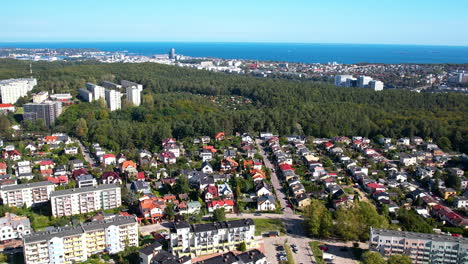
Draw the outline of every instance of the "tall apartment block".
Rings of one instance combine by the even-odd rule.
[[[82,100],[84,100],[86,102],[92,102],[94,100],[92,92],[88,90],[83,88],[79,88],[78,91],[78,93]]]
[[[102,86],[106,88],[115,89],[121,89],[122,87],[123,86],[109,81],[102,81]]]
[[[91,92],[93,96],[93,100],[98,100],[101,98],[105,99],[105,88],[92,83],[86,83],[86,89]]]
[[[137,88],[131,87],[127,87],[129,88],[126,88],[127,101],[131,103],[135,106],[139,106],[141,103],[141,93]]]
[[[6,104],[14,104],[21,97],[26,96],[28,92],[32,90],[37,84],[37,80],[34,78],[24,78],[20,79],[14,79],[0,80],[0,91],[1,103]]]
[[[55,184],[46,180],[41,182],[36,182],[24,184],[2,186],[0,189],[0,196],[3,200],[3,204],[13,207],[21,207],[23,206],[30,207],[37,204],[48,202],[51,194],[54,190]]]
[[[24,245],[23,249],[25,264],[68,264],[85,261],[91,255],[104,252],[111,254],[115,254],[131,246],[138,246],[138,224],[135,216],[125,216],[115,215],[109,219],[98,221],[83,223],[75,227],[61,227],[33,233],[29,235],[24,236],[23,241]]]
[[[131,103],[135,106],[139,106],[141,103],[141,93],[144,87],[140,84],[124,80],[122,80],[121,83],[124,88],[126,88],[126,91],[127,101]]]
[[[376,229],[370,229],[370,249],[378,252],[385,256],[396,254],[401,254],[409,256],[414,264],[430,263],[431,264],[449,264],[468,263],[468,240],[467,238],[444,235],[431,234],[399,231],[392,230]]]
[[[133,82],[125,80],[122,80],[121,83],[122,87],[126,88],[130,87],[137,88],[141,93],[143,90],[143,85]]]
[[[51,202],[52,214],[55,217],[69,216],[79,214],[83,214],[100,210],[105,210],[115,208],[121,206],[121,191],[120,187],[114,184],[104,184],[96,186],[55,191],[51,193],[50,198]]]
[[[233,250],[244,241],[248,248],[254,248],[258,246],[258,242],[255,238],[255,226],[252,219],[239,219],[241,220],[236,220],[203,224],[195,224],[191,225],[186,222],[174,222],[170,232],[170,239],[169,248],[172,253],[181,256],[195,256],[216,253]]]
[[[367,88],[371,89],[375,91],[382,91],[384,87],[384,83],[381,81],[375,80],[372,78],[368,76],[360,76],[357,78],[355,78],[351,75],[336,75],[335,78],[335,84],[336,86],[345,87],[354,87]]]
[[[106,89],[105,92],[105,98],[107,106],[110,110],[110,111],[114,111],[120,109],[121,109],[121,100],[122,94],[119,92],[115,90],[110,90]]]
[[[29,120],[34,121],[42,118],[47,126],[51,126],[60,115],[62,112],[62,102],[58,101],[46,101],[42,103],[30,103],[23,105],[24,112],[23,117],[25,120]]]

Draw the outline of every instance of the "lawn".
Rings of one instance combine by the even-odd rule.
[[[279,231],[281,235],[285,233],[285,229],[283,223],[280,219],[271,219],[255,218],[253,220],[255,224],[256,229],[255,231],[255,235],[260,235],[263,233],[271,231]]]
[[[323,257],[323,253],[320,249],[319,246],[323,243],[321,243],[317,241],[312,241],[314,242],[309,242],[309,245],[312,251],[315,258],[316,263],[319,264],[324,264]]]
[[[286,254],[287,256],[288,261],[287,264],[294,264],[294,261],[292,252],[290,247],[289,244],[285,243],[284,245]]]

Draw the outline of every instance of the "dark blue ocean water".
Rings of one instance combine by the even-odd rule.
[[[468,46],[435,46],[401,45],[353,44],[311,44],[289,43],[225,43],[159,42],[61,42],[48,43],[44,42],[32,43],[0,43],[0,47],[39,48],[94,48],[104,51],[127,51],[131,54],[150,55],[167,53],[170,48],[175,48],[178,54],[197,57],[213,57],[231,59],[249,59],[267,61],[301,62],[306,63],[323,63],[335,61],[339,63],[357,63],[361,62],[376,63],[468,63]]]

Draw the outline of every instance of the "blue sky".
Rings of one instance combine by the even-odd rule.
[[[151,0],[79,0],[75,1],[61,0],[1,0],[0,42],[55,41],[163,41],[230,42],[291,42],[314,43],[372,43],[393,44],[468,45],[468,1],[464,0],[338,0],[231,0],[171,0],[167,1]]]

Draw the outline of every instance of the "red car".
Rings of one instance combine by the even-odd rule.
[[[458,234],[452,234],[453,237],[462,237],[462,235]]]
[[[319,249],[323,251],[327,251],[328,249],[329,248],[324,245],[321,246],[319,246]]]

